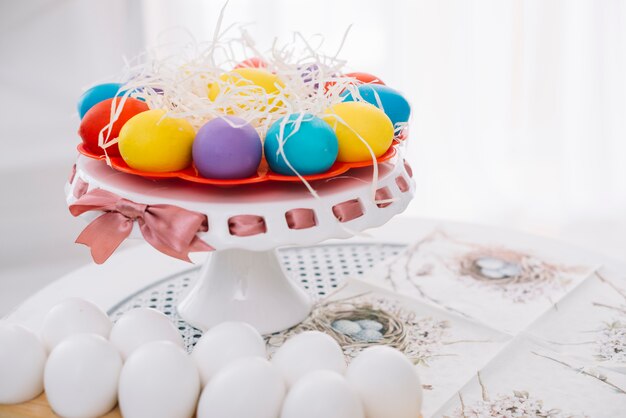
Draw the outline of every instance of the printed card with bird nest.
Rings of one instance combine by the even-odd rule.
[[[510,338],[506,335],[449,313],[443,310],[358,280],[348,280],[345,285],[333,294],[318,302],[310,316],[296,327],[273,335],[268,338],[269,351],[273,354],[289,337],[304,331],[321,331],[333,337],[343,349],[348,361],[369,346],[385,345],[397,348],[415,363],[427,394],[424,398],[424,416],[430,416],[429,411],[434,411],[449,399],[481,368],[503,348]]]
[[[515,335],[552,307],[566,294],[594,272],[596,268],[594,262],[584,263],[590,257],[579,250],[565,247],[543,239],[512,233],[494,233],[493,237],[483,232],[451,228],[444,230],[436,228],[416,238],[413,244],[396,259],[377,269],[367,278],[378,284],[438,306],[463,317],[483,322],[489,326]]]

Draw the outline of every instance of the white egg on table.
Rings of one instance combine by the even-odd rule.
[[[398,350],[385,346],[373,346],[362,351],[349,365],[346,374],[346,378],[350,384],[358,393],[364,406],[366,417],[371,418],[415,418],[420,416],[422,400],[422,387],[415,367],[407,357]]]
[[[4,323],[0,323],[0,404],[11,404],[24,402],[33,399],[43,391],[43,376],[47,353],[38,336],[21,325]]]
[[[318,370],[303,376],[290,390],[284,402],[280,418],[365,418],[364,411],[359,396],[342,375],[328,370]]]
[[[54,306],[45,316],[41,332],[41,338],[49,353],[60,341],[74,334],[91,333],[99,335],[108,339],[112,325],[110,320],[105,312],[92,302],[79,298],[74,297],[65,300]]]
[[[124,418],[186,418],[194,415],[200,390],[200,380],[198,371],[191,357],[180,346],[168,341],[154,341],[146,344],[135,350],[125,362],[120,376],[118,396],[121,413]]]
[[[262,337],[257,330],[248,323],[240,322],[224,322],[212,328],[203,334],[196,344],[192,352],[192,356],[198,367],[203,385],[207,383],[215,373],[235,360],[247,357],[259,357],[266,358],[266,344]]]
[[[117,404],[118,381],[122,367],[122,359],[117,349],[108,341],[98,334],[77,334],[69,337],[57,344],[50,354],[45,368],[44,383],[47,399],[54,412],[60,416],[67,418],[86,418],[103,416]]]
[[[277,418],[286,392],[286,385],[280,372],[270,363],[265,359],[258,357],[249,357],[234,361],[219,371],[209,382],[204,389],[200,398],[197,411],[197,418]]]
[[[289,339],[277,350],[272,359],[272,363],[280,370],[289,386],[293,385],[301,377],[310,372],[317,370],[328,370],[343,374],[346,369],[346,363],[343,351],[337,342],[330,336],[324,333],[317,331],[305,331]]]
[[[115,323],[110,334],[110,340],[118,349],[121,353],[124,359],[128,358],[134,350],[147,343],[155,341],[169,341],[182,348],[184,344],[180,333],[169,318],[159,311],[149,308],[137,308],[124,313]]]

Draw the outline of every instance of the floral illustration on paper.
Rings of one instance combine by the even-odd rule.
[[[570,414],[556,408],[546,408],[543,401],[533,397],[526,391],[513,391],[513,394],[501,394],[493,399],[484,399],[471,405],[464,405],[454,411],[452,415],[443,416],[447,418],[484,418],[488,417],[505,418],[527,417],[556,418],[584,418],[588,416],[584,415],[578,415]]]
[[[548,418],[588,418],[587,415],[574,414],[568,413],[556,408],[547,408],[542,400],[531,396],[529,392],[516,390],[509,394],[499,394],[492,399],[478,374],[478,379],[481,389],[481,393],[482,399],[470,405],[466,405],[462,396],[459,392],[459,398],[461,406],[455,410],[451,415],[444,415],[444,418],[485,418],[489,417],[498,418],[515,418],[519,417]]]
[[[596,351],[596,358],[600,361],[611,361],[621,363],[626,363],[626,291],[604,277],[600,273],[596,272],[596,277],[609,286],[623,298],[623,302],[619,305],[615,306],[606,304],[601,302],[594,302],[593,305],[600,308],[611,310],[615,315],[611,320],[605,321],[597,332],[595,341]]]
[[[622,317],[611,322],[607,322],[604,327],[600,330],[598,339],[597,340],[597,358],[601,361],[611,361],[625,363],[626,361],[626,316],[623,315]]]

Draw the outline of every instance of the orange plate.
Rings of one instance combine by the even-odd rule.
[[[137,170],[129,167],[121,157],[109,157],[111,167],[118,171],[152,179],[165,178],[179,178],[188,181],[197,183],[224,186],[230,186],[250,184],[268,181],[297,182],[302,181],[296,176],[291,176],[283,175],[270,171],[265,160],[262,161],[256,176],[242,179],[226,179],[206,178],[201,176],[193,165],[183,170],[168,172],[149,172]],[[367,167],[372,165],[372,161],[350,163],[336,162],[328,171],[318,174],[302,176],[308,181],[313,181],[326,179],[338,176],[353,168]],[[105,155],[93,152],[80,143],[77,147],[79,153],[90,158],[102,160],[106,159]],[[395,148],[399,141],[395,139],[392,146],[381,156],[377,159],[377,163],[381,163],[389,160],[397,153]]]

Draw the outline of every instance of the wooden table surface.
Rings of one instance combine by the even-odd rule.
[[[12,405],[0,405],[0,418],[59,418],[52,410],[48,403],[48,402],[44,392],[40,396],[28,402]],[[121,418],[121,415],[117,406],[116,408],[102,417],[104,418]]]

